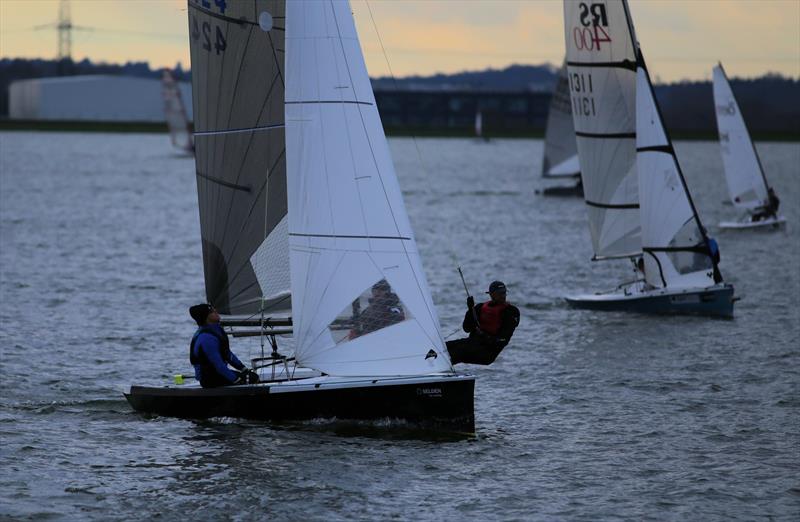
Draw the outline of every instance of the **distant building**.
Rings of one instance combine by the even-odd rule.
[[[392,131],[443,131],[465,133],[473,132],[476,113],[481,112],[483,130],[485,134],[515,134],[544,130],[551,94],[531,91],[505,92],[434,90],[425,91],[407,90],[375,90],[375,97],[384,127]]]
[[[78,76],[44,78],[16,81],[9,86],[9,117],[13,119],[34,120],[148,122],[165,122],[161,80],[122,76],[98,75]],[[192,119],[191,85],[185,82],[179,84],[189,119]]]

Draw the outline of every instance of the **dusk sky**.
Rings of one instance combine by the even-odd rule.
[[[367,0],[351,0],[352,6],[371,77],[388,75],[387,64],[375,31],[379,31],[392,70],[397,77],[506,67],[511,64],[561,63],[564,52],[562,1],[558,0]],[[800,77],[800,0],[630,0],[635,26],[652,74],[661,81],[710,78],[711,66],[721,60],[730,76],[751,77],[774,71],[795,78]],[[186,0],[71,0],[72,23],[89,29],[73,31],[73,58],[112,62],[149,61],[152,67],[174,66],[178,62],[189,67]],[[53,28],[32,31],[32,27],[57,21],[59,0],[0,0],[0,57],[55,58],[58,36]]]

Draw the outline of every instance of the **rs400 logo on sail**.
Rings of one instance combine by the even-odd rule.
[[[603,43],[610,43],[611,39],[606,29],[608,26],[608,20],[605,3],[594,3],[588,4],[582,1],[579,5],[579,18],[580,26],[576,26],[573,30],[573,37],[575,45],[578,50],[595,50],[600,51]]]

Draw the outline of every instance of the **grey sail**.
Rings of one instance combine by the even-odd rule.
[[[550,102],[546,126],[542,176],[549,177],[577,176],[580,172],[577,155],[577,150],[571,105],[568,76],[566,63],[564,63],[559,72],[557,83]]]
[[[252,0],[213,2],[190,0],[188,4],[195,134],[196,173],[207,300],[223,314],[243,315],[258,314],[265,306],[272,310],[290,310],[289,286],[284,111],[284,42],[285,0]],[[258,13],[271,13],[260,18]]]

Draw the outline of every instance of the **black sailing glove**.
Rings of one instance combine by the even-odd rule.
[[[472,309],[474,306],[475,305],[474,298],[473,296],[468,296],[467,301],[467,303],[468,309]]]

